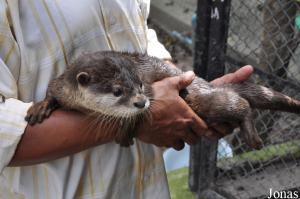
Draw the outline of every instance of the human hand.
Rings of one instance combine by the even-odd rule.
[[[195,144],[197,141],[199,136],[213,134],[208,131],[208,128],[204,121],[200,119],[179,95],[179,91],[189,85],[193,80],[195,76],[193,72],[188,72],[182,75],[174,77],[166,78],[153,84],[152,87],[155,100],[150,109],[152,117],[150,122],[143,123],[138,130],[137,138],[144,142],[166,147],[172,147],[177,150],[181,150],[184,146],[184,142],[191,144]]]
[[[247,66],[244,66],[233,73],[230,73],[223,76],[212,81],[211,82],[213,85],[218,86],[223,84],[234,83],[240,83],[246,80],[250,77],[253,72],[253,67],[249,65],[245,65]],[[231,134],[235,127],[226,123],[221,124],[215,123],[216,124],[211,124],[210,127],[211,128],[221,136],[219,137]]]
[[[158,146],[172,147],[177,150],[181,150],[184,146],[184,142],[191,144],[195,144],[197,141],[199,136],[204,136],[210,138],[219,138],[232,133],[234,127],[230,125],[222,123],[210,124],[209,129],[207,126],[190,108],[178,94],[180,90],[188,86],[194,78],[194,75],[184,74],[187,76],[183,76],[168,78],[153,84],[154,97],[156,102],[152,108],[152,123],[145,123],[138,131],[137,138],[147,143],[154,144]],[[211,82],[213,85],[221,85],[227,83],[238,83],[244,81],[249,78],[253,71],[253,67],[249,66],[245,66],[233,73],[227,74]],[[186,116],[191,118],[187,120]],[[176,125],[176,129],[172,129],[175,127]]]
[[[211,82],[212,84],[217,86],[220,85],[228,83],[238,83],[242,82],[246,80],[250,77],[253,72],[253,67],[249,65],[245,65],[247,66],[244,66],[233,73],[230,73],[223,76],[212,81]]]

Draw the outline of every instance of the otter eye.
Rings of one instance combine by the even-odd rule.
[[[122,92],[121,88],[115,88],[113,91],[113,95],[116,97],[118,97],[122,95],[123,94],[123,90]]]
[[[81,73],[77,74],[76,78],[79,83],[84,86],[85,85],[87,85],[90,81],[90,77],[88,73],[86,72],[79,72]]]

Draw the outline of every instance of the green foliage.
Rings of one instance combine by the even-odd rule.
[[[281,144],[273,145],[268,146],[261,149],[262,150],[257,150],[248,152],[238,155],[236,155],[231,158],[225,158],[218,161],[218,167],[225,168],[231,168],[235,166],[243,165],[245,163],[249,162],[253,164],[258,163],[263,163],[276,158],[276,157],[280,157],[285,159],[294,158],[300,157],[300,141],[298,140],[293,140],[295,141],[286,142]]]
[[[167,174],[168,178],[171,195],[171,199],[195,199],[195,197],[193,193],[191,192],[190,191],[188,187],[188,168],[183,168],[173,171],[172,171]]]

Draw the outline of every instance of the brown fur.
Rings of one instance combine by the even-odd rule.
[[[42,103],[34,105],[30,110],[26,119],[31,124],[41,121],[50,115],[51,111],[59,106],[70,109],[75,109],[87,113],[91,111],[87,107],[83,107],[78,101],[75,94],[78,90],[79,80],[75,77],[81,72],[85,72],[89,74],[89,82],[86,86],[90,92],[102,94],[108,94],[112,92],[112,86],[116,84],[121,85],[125,91],[123,99],[119,101],[129,107],[135,94],[131,91],[142,83],[145,87],[145,91],[142,92],[141,96],[146,96],[151,100],[151,84],[156,81],[160,80],[167,77],[179,75],[183,71],[165,64],[159,59],[142,54],[134,53],[126,53],[107,51],[86,54],[82,56],[61,75],[50,83],[46,99]],[[205,120],[208,124],[217,122],[224,123],[228,123],[240,127],[244,138],[248,145],[254,148],[258,148],[262,147],[262,141],[258,135],[253,123],[252,112],[252,108],[269,109],[300,113],[300,102],[284,95],[261,86],[247,83],[235,84],[228,84],[216,87],[198,77],[184,90],[182,97],[197,114]],[[132,122],[122,120],[123,137],[119,135],[118,142],[126,146],[132,143],[132,139],[133,135],[129,136],[136,125],[136,121]],[[85,82],[85,78],[81,78],[83,83]]]

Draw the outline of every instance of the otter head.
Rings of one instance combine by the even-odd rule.
[[[147,110],[150,104],[150,101],[145,92],[144,86],[135,69],[135,63],[129,59],[121,56],[113,57],[99,53],[95,53],[91,54],[88,54],[81,56],[78,62],[72,67],[74,71],[72,76],[76,78],[73,81],[77,87],[76,101],[81,107],[95,112],[99,112],[105,115],[110,115],[110,116],[127,118],[142,113]]]

